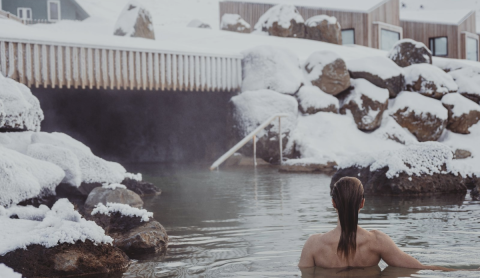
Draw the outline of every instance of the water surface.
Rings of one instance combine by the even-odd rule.
[[[169,166],[150,164],[129,166],[129,171],[143,172],[145,181],[151,181],[162,189],[162,195],[146,199],[144,208],[154,212],[154,217],[164,225],[170,237],[170,244],[166,254],[141,258],[132,265],[124,277],[299,277],[303,274],[297,266],[302,246],[310,234],[327,232],[335,227],[337,220],[329,194],[330,176],[315,174],[284,174],[272,168],[258,168],[225,169],[209,172],[207,167],[193,166]],[[414,198],[367,196],[365,206],[359,216],[359,223],[363,228],[380,230],[390,235],[400,248],[425,264],[431,264],[454,268],[474,269],[480,267],[480,202],[471,200],[468,194],[461,195]],[[382,261],[377,268],[340,272],[318,269],[304,272],[303,277],[480,277],[480,272],[453,272],[419,271],[391,268]]]

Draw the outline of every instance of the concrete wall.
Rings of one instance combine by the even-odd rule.
[[[66,133],[89,146],[95,154],[107,159],[119,162],[197,162],[212,163],[229,148],[227,141],[228,102],[234,93],[216,92],[181,92],[100,90],[56,89],[32,88],[32,92],[37,96],[45,115],[45,119],[42,123],[42,131],[52,132],[56,131]]]

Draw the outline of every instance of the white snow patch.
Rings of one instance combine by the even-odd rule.
[[[5,278],[22,278],[22,275],[13,271],[14,270],[8,267],[4,264],[0,264],[0,277]]]
[[[364,107],[362,102],[361,96],[364,95],[369,98],[373,101],[378,101],[376,102],[384,103],[388,101],[389,97],[389,90],[378,87],[367,80],[362,78],[358,79],[351,79],[351,85],[353,88],[350,93],[342,103],[347,104],[351,101],[354,101],[360,107]]]
[[[126,189],[127,187],[125,185],[117,183],[107,184],[106,183],[102,185],[102,189],[103,188],[114,190],[118,188],[121,189]]]
[[[337,18],[333,16],[323,15],[318,15],[309,18],[305,21],[305,25],[309,27],[314,27],[316,26],[323,21],[327,21],[328,23],[329,24],[334,25],[338,23]]]
[[[295,7],[296,6],[286,4],[282,4],[274,6],[268,10],[261,16],[257,22],[254,27],[254,32],[265,32],[271,27],[272,27],[275,22],[280,26],[286,29],[290,28],[291,20],[293,20],[297,23],[305,23],[303,18]]]
[[[315,86],[302,86],[297,95],[298,100],[299,98],[299,103],[305,112],[309,107],[313,107],[315,109],[321,109],[326,108],[332,105],[338,110],[339,108],[339,100],[335,97],[322,91],[322,90]]]
[[[400,67],[390,59],[386,57],[378,56],[373,57],[368,57],[351,60],[348,60],[346,63],[349,71],[356,72],[367,72],[378,76],[383,79],[387,79],[401,75],[405,74],[404,73],[403,69]]]
[[[209,28],[211,27],[207,24],[203,22],[198,19],[194,19],[188,23],[187,26],[187,27],[194,28]]]
[[[243,52],[243,76],[242,91],[251,91],[264,89],[268,89],[283,93],[291,94],[295,93],[303,82],[303,75],[300,67],[298,58],[290,51],[279,47],[263,46],[259,46]]]
[[[471,111],[476,111],[480,112],[480,105],[458,93],[451,93],[453,94],[448,94],[444,96],[441,100],[443,104],[448,105],[453,105],[453,107],[452,112],[454,117],[459,117],[463,115],[463,114],[467,114]]]
[[[146,210],[132,207],[126,204],[114,203],[107,202],[106,206],[101,203],[95,206],[95,207],[91,213],[92,216],[98,213],[106,215],[111,215],[111,213],[118,212],[124,216],[135,217],[141,217],[141,222],[148,222],[149,218],[153,218],[153,213]]]
[[[29,205],[30,206],[13,206],[5,210],[3,216],[10,217],[14,215],[15,215],[20,219],[33,220],[37,221],[41,221],[45,218],[46,214],[46,213],[51,210],[45,205],[41,205],[37,208]],[[0,216],[2,216],[1,212]]]
[[[228,28],[229,25],[233,25],[240,24],[246,28],[249,29],[251,28],[250,24],[249,24],[243,19],[242,19],[240,15],[236,14],[229,14],[227,13],[222,16],[220,27],[222,29]],[[238,30],[241,31],[243,30]]]
[[[415,92],[411,92],[403,91],[398,94],[396,98],[393,106],[390,110],[391,115],[397,111],[406,108],[408,109],[404,113],[405,115],[411,112],[418,116],[425,117],[427,113],[428,113],[442,120],[448,120],[448,110],[442,105],[440,101],[429,97],[427,97]]]
[[[28,245],[38,244],[50,248],[63,243],[69,243],[73,244],[78,241],[90,240],[96,243],[112,243],[112,238],[106,236],[104,230],[94,222],[83,219],[79,213],[74,210],[74,206],[66,199],[60,199],[54,205],[51,210],[47,211],[44,218],[40,221],[24,219],[11,219],[4,215],[0,215],[0,226],[9,228],[7,229],[0,229],[0,256],[20,248],[25,249]],[[45,208],[39,208],[41,215],[45,210]]]
[[[442,24],[457,25],[463,22],[468,15],[473,12],[471,9],[459,9],[437,10],[426,10],[422,9],[418,10],[407,10],[403,9],[400,13],[400,20],[405,21],[421,22]]]
[[[142,174],[140,173],[135,174],[133,173],[126,172],[125,174],[125,178],[126,178],[138,181],[142,181],[143,177],[142,179]]]
[[[317,80],[321,75],[322,77],[324,67],[332,63],[336,60],[341,58],[339,55],[332,51],[318,51],[313,53],[312,53],[306,61],[303,70],[305,77],[309,81]]]
[[[429,82],[433,82],[437,88],[436,92],[446,94],[452,91],[457,91],[458,87],[452,77],[439,68],[435,66],[428,64],[414,64],[404,68],[405,76],[405,85],[412,85],[417,82],[420,76],[425,80]],[[423,83],[422,87],[420,92],[424,93],[433,94],[433,89],[425,87],[425,83]]]

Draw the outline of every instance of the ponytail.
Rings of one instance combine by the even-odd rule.
[[[337,249],[337,253],[344,259],[348,261],[350,257],[354,256],[356,252],[356,243],[358,219],[358,214],[362,200],[364,199],[364,191],[361,182],[357,178],[345,177],[337,181],[334,185],[331,192],[331,196],[336,205],[341,228],[341,234]]]

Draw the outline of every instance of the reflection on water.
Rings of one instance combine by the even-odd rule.
[[[162,195],[146,200],[145,205],[166,228],[171,240],[166,254],[138,259],[123,277],[290,277],[294,276],[317,277],[478,277],[480,272],[456,272],[420,271],[390,268],[382,261],[378,268],[356,269],[337,273],[333,270],[317,269],[301,270],[296,266],[304,243],[310,234],[326,232],[336,226],[337,219],[329,195],[330,176],[307,174],[280,174],[274,169],[235,169],[209,172],[206,167],[167,167],[159,165],[131,165],[129,171],[144,172],[144,179],[153,182],[163,190]],[[365,207],[359,216],[360,225],[367,229],[379,229],[390,235],[400,248],[426,264],[434,264],[447,267],[472,269],[480,267],[480,201],[471,201],[468,195],[434,196],[422,198],[399,198],[381,196],[367,197]]]

